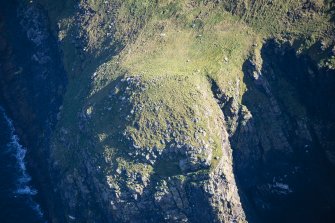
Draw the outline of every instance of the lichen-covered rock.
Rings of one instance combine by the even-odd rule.
[[[334,163],[334,74],[332,69],[334,38],[332,15],[333,3],[318,1],[251,1],[247,0],[229,1],[159,1],[101,0],[59,1],[37,0],[21,3],[16,15],[21,21],[20,28],[31,48],[22,54],[26,63],[15,62],[15,55],[25,50],[17,50],[9,37],[0,32],[1,71],[4,75],[0,82],[0,100],[6,102],[22,130],[29,127],[29,139],[34,142],[34,159],[41,168],[40,176],[49,183],[40,185],[47,195],[50,222],[219,222],[273,222],[281,218],[286,222],[327,218],[335,211],[332,171],[327,162]],[[64,66],[69,80],[66,92],[62,86],[62,66]],[[0,30],[8,29],[0,21]],[[60,105],[60,95],[65,99]]]

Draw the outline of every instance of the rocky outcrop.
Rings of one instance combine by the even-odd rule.
[[[172,80],[158,76],[144,78],[143,74],[122,69],[118,56],[113,55],[125,47],[119,44],[136,38],[134,26],[140,29],[145,21],[131,9],[131,18],[118,24],[113,23],[127,9],[118,1],[111,5],[106,1],[102,3],[102,12],[112,16],[101,22],[102,16],[90,1],[84,1],[70,9],[75,11],[74,18],[62,18],[58,21],[60,41],[64,51],[64,62],[58,51],[58,46],[51,33],[46,14],[38,4],[1,4],[9,7],[1,11],[0,30],[7,30],[0,35],[1,69],[0,98],[14,119],[22,137],[30,150],[30,165],[44,198],[43,207],[48,210],[50,222],[262,222],[326,222],[334,219],[335,200],[333,175],[334,155],[334,70],[319,70],[308,57],[299,57],[292,46],[287,43],[268,40],[259,52],[257,44],[252,45],[253,51],[242,67],[244,73],[243,82],[237,79],[232,93],[208,73],[197,82],[192,78],[203,71],[195,70],[191,77],[181,75]],[[61,97],[64,92],[65,74],[63,64],[71,74],[72,88],[67,91],[67,101],[61,106]],[[178,103],[189,103],[182,107],[174,108],[179,93],[178,88],[190,87]],[[155,97],[165,89],[172,106]],[[248,7],[244,1],[231,11],[246,11]],[[9,27],[8,19],[15,11],[16,18],[11,22],[17,26]],[[177,85],[170,89],[164,88],[165,81]],[[320,11],[315,4],[306,4],[313,11]],[[224,67],[233,60],[224,56]],[[115,43],[111,37],[118,38],[117,31],[124,31]],[[247,91],[242,93],[240,85],[245,85]],[[288,18],[293,19],[298,15],[289,13]],[[159,34],[162,43],[165,35]],[[196,27],[196,22],[192,21],[192,28]],[[102,46],[109,43],[103,50],[99,51]],[[158,29],[165,29],[160,23]],[[105,62],[112,57],[112,62]],[[148,91],[157,92],[150,95]]]
[[[80,157],[81,161],[70,171],[64,171],[62,164],[56,158],[57,149],[60,145],[78,149],[78,145],[69,145],[70,140],[68,137],[71,133],[64,129],[59,132],[59,138],[62,144],[56,144],[52,147],[54,164],[52,169],[59,171],[59,175],[54,179],[65,206],[64,214],[68,221],[83,221],[88,218],[105,222],[246,222],[245,215],[240,200],[233,170],[232,152],[225,125],[224,116],[221,111],[220,116],[216,117],[217,125],[221,127],[219,131],[221,142],[219,155],[214,155],[211,147],[195,147],[179,140],[172,135],[173,143],[165,144],[166,148],[149,148],[136,145],[135,140],[124,130],[117,130],[125,134],[118,134],[120,142],[124,143],[121,151],[114,151],[110,148],[105,149],[103,161],[94,151],[102,144],[96,144],[92,138],[88,143],[90,147],[85,147],[76,152],[76,157]],[[124,111],[116,118],[121,119],[127,118],[128,110],[138,110],[131,106],[130,95],[147,88],[146,84],[141,82],[139,77],[127,77],[116,80],[112,87],[113,91],[107,96],[108,100],[114,99]],[[79,117],[81,133],[91,138],[92,132],[88,127],[95,118],[94,109],[89,106]],[[215,109],[220,110],[214,99],[213,95],[209,95],[209,100],[214,102]],[[214,159],[217,163],[215,167],[211,167]],[[99,140],[107,140],[104,136],[100,136]],[[117,156],[107,155],[109,153],[117,153]],[[115,88],[119,94],[115,95]],[[206,154],[199,158],[199,154]],[[97,102],[95,108],[99,106]]]
[[[330,222],[334,217],[330,211],[334,205],[332,188],[335,182],[325,177],[333,171],[328,158],[324,140],[330,143],[327,139],[317,137],[316,132],[320,133],[317,127],[323,120],[322,110],[329,114],[333,112],[332,103],[323,104],[317,116],[310,105],[312,100],[321,101],[325,98],[332,100],[326,95],[333,94],[329,90],[334,87],[333,82],[326,72],[313,68],[312,62],[307,58],[297,56],[292,48],[288,45],[281,45],[272,40],[264,45],[261,55],[263,63],[256,62],[254,56],[245,62],[244,70],[248,91],[243,97],[242,104],[247,107],[242,106],[238,115],[237,130],[230,137],[234,154],[235,173],[237,177],[238,186],[247,216],[250,221],[273,221],[274,216],[280,215],[280,221],[319,221]],[[318,87],[317,77],[329,81],[328,90]],[[290,202],[294,206],[300,205],[301,210],[313,210],[315,214],[307,214],[305,211],[301,212],[295,208],[290,211],[291,206],[286,203]],[[320,202],[329,204],[328,208],[319,206]],[[333,125],[328,120],[328,128]],[[304,200],[308,200],[308,205],[304,205]],[[315,169],[321,171],[316,174]],[[317,192],[317,196],[310,195]],[[323,82],[323,87],[328,85]],[[308,76],[313,74],[314,78]],[[310,93],[306,93],[307,89]]]

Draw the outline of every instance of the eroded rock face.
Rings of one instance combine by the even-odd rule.
[[[100,15],[93,10],[88,2],[84,1],[75,6],[77,13],[69,36],[62,36],[64,29],[59,34],[64,45],[72,43],[79,54],[67,68],[84,86],[76,85],[67,92],[74,97],[60,105],[60,98],[63,92],[64,72],[56,44],[48,27],[47,18],[42,9],[33,4],[21,5],[17,12],[21,33],[32,51],[20,60],[28,60],[27,64],[14,59],[21,51],[12,46],[16,41],[21,42],[20,38],[11,40],[8,36],[0,35],[1,67],[1,97],[7,104],[21,129],[28,128],[32,130],[26,141],[36,140],[39,149],[29,159],[46,158],[36,166],[45,168],[47,186],[40,185],[49,200],[45,206],[49,213],[51,222],[266,222],[326,221],[333,219],[334,200],[333,168],[326,163],[334,163],[334,71],[321,71],[311,65],[308,60],[296,56],[291,46],[270,41],[264,45],[261,52],[253,52],[242,67],[244,73],[243,82],[238,79],[232,93],[207,74],[196,82],[193,77],[178,77],[174,79],[152,77],[145,79],[143,75],[121,70],[118,59],[110,64],[101,61],[91,68],[89,55],[100,47],[93,45],[96,36],[102,37],[104,33],[95,33],[88,20],[100,20]],[[184,103],[182,108],[155,99],[148,91],[167,92],[165,96],[175,102],[181,88],[186,88],[184,97],[194,96],[197,100],[179,100],[178,103]],[[114,22],[107,25],[109,33],[105,41],[109,41],[116,26]],[[235,62],[224,55],[223,64]],[[247,91],[241,93],[240,84],[246,85]],[[104,52],[108,52],[117,47],[109,45]],[[80,24],[89,28],[87,34],[82,30]],[[170,89],[163,84],[167,81],[173,84]],[[66,24],[61,21],[58,26],[65,29]],[[97,24],[101,28],[106,26],[105,21]],[[57,128],[53,128],[56,120],[60,121]],[[159,34],[163,43],[166,35]],[[144,121],[143,116],[155,117]],[[130,29],[128,35],[137,33]],[[0,30],[6,29],[0,22]],[[112,75],[120,71],[120,76]],[[13,100],[15,94],[20,95]],[[57,205],[49,203],[57,201]],[[307,96],[313,100],[306,100]]]
[[[222,126],[219,132],[222,138],[222,156],[213,158],[218,160],[217,167],[211,172],[206,171],[207,166],[202,164],[200,160],[186,164],[199,149],[182,143],[168,144],[164,150],[144,148],[135,144],[130,135],[125,134],[125,141],[130,140],[130,147],[131,151],[128,157],[150,169],[160,165],[161,160],[179,170],[177,175],[161,176],[153,175],[139,171],[132,171],[123,167],[116,167],[114,174],[107,176],[107,184],[97,183],[102,179],[95,179],[88,185],[96,185],[92,188],[86,191],[87,195],[92,191],[102,191],[104,201],[99,205],[106,207],[110,205],[109,212],[103,213],[115,221],[148,222],[162,221],[171,222],[228,222],[233,221],[242,222],[248,220],[252,222],[267,221],[280,214],[283,219],[303,219],[307,216],[300,212],[292,213],[288,204],[301,205],[301,200],[314,190],[319,191],[318,197],[310,197],[310,202],[323,203],[328,201],[331,205],[333,193],[331,189],[334,182],[327,180],[326,175],[331,169],[324,165],[322,156],[324,152],[318,145],[319,139],[315,138],[315,131],[311,125],[314,121],[308,112],[298,114],[295,109],[309,110],[295,96],[289,105],[285,104],[271,75],[277,75],[280,79],[283,71],[269,63],[267,53],[272,53],[278,47],[271,42],[263,49],[262,62],[255,62],[253,56],[245,62],[245,81],[249,88],[241,105],[235,97],[228,98],[224,91],[219,88],[214,81],[210,80],[212,95],[210,100],[215,100],[216,106],[222,110],[220,120]],[[318,214],[309,214],[306,218],[317,219],[322,214],[325,221],[332,219],[331,206],[329,208],[318,208]],[[72,200],[73,208],[69,213],[72,217],[76,212],[76,206],[80,201],[74,199],[70,192],[66,199]],[[133,86],[142,86],[141,89],[145,89],[145,84],[134,84],[132,78],[126,78],[121,83],[129,83]],[[129,85],[122,87],[117,84],[119,90],[128,89]],[[85,168],[93,170],[97,163]],[[127,97],[120,96],[120,101],[127,101]],[[92,175],[97,176],[98,172],[93,172],[86,176]],[[81,179],[76,174],[72,179]],[[301,60],[295,57],[297,64]],[[313,168],[322,170],[314,172]],[[284,52],[290,52],[288,47]],[[286,211],[286,216],[280,213]],[[73,187],[74,192],[78,187]],[[235,183],[235,175],[238,183]],[[128,92],[137,91],[133,89]],[[288,56],[284,53],[283,57]]]
[[[331,119],[328,119],[334,111],[332,99],[326,96],[333,93],[334,81],[332,77],[324,71],[317,71],[308,58],[298,57],[289,45],[282,45],[270,40],[263,48],[262,55],[263,62],[261,66],[251,58],[245,64],[245,80],[250,90],[243,97],[242,103],[246,105],[251,114],[246,117],[241,110],[238,123],[238,127],[235,133],[229,136],[234,150],[235,173],[237,177],[238,186],[243,196],[242,201],[250,221],[268,221],[277,215],[289,222],[294,221],[320,221],[331,222],[334,217],[330,210],[334,209],[334,192],[330,189],[334,187],[334,181],[329,178],[333,173],[334,168],[326,154],[332,141],[325,137],[318,137],[324,134],[329,136],[330,132],[326,133],[333,125]],[[315,103],[319,103],[320,108],[315,110]],[[324,132],[320,132],[320,126],[324,126]],[[318,205],[328,203],[327,208]],[[255,211],[260,212],[258,216],[254,215]],[[327,80],[328,84],[319,79]],[[294,206],[302,207],[296,210]],[[324,88],[320,87],[320,80]],[[317,196],[310,195],[317,192]],[[307,214],[303,210],[310,210]],[[326,117],[327,123],[323,122]],[[327,102],[323,101],[326,97]],[[317,168],[320,172],[316,173]]]
[[[65,212],[67,216],[75,216],[77,220],[92,219],[109,222],[247,222],[240,200],[233,170],[232,152],[225,125],[224,116],[214,98],[209,85],[205,84],[202,90],[209,104],[203,105],[211,108],[215,123],[218,128],[212,132],[206,130],[211,137],[218,135],[221,144],[215,149],[212,144],[201,147],[194,146],[178,138],[176,134],[171,133],[171,137],[163,148],[140,147],[127,131],[118,130],[117,134],[119,138],[121,151],[112,148],[112,144],[107,144],[112,135],[102,134],[98,137],[101,144],[89,141],[90,147],[77,151],[76,155],[86,161],[77,163],[73,172],[68,171],[65,178],[59,177],[56,181],[67,208]],[[111,93],[107,95],[106,100],[115,99],[118,103],[118,109],[122,108],[122,113],[114,113],[117,119],[126,119],[132,110],[139,110],[132,106],[132,101],[129,94],[135,94],[140,88],[139,95],[147,84],[140,82],[140,78],[132,78],[128,77],[116,81],[111,88]],[[99,102],[97,102],[92,109],[90,104],[80,116],[82,133],[90,137],[92,133],[89,127],[97,118],[105,120],[101,112],[94,110],[99,108]],[[57,149],[56,145],[52,147],[54,163],[53,169],[62,171],[62,165],[57,162]],[[70,132],[62,130],[60,139],[62,147],[67,145]],[[103,160],[96,152],[102,143],[105,147]],[[102,107],[107,111],[112,110],[114,105]],[[76,147],[79,145],[68,145],[70,150],[72,146]],[[105,98],[101,100],[105,106]],[[202,137],[206,135],[202,129]],[[104,125],[110,125],[107,121]],[[119,131],[125,133],[120,135]],[[157,108],[151,111],[156,112]],[[97,154],[93,158],[92,154]]]
[[[56,215],[55,203],[57,203],[56,199],[46,185],[50,185],[48,162],[48,152],[50,136],[55,126],[56,118],[56,114],[61,104],[62,93],[64,92],[66,83],[66,75],[60,57],[56,40],[50,31],[46,14],[41,7],[34,5],[28,5],[22,2],[14,1],[7,2],[2,0],[0,3],[0,56],[0,103],[14,120],[15,128],[20,136],[21,141],[27,148],[27,165],[32,176],[34,184],[37,185],[41,198],[38,198],[45,208],[45,214]]]

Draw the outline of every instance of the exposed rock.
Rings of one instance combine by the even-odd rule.
[[[288,221],[297,207],[304,207],[307,216],[332,215],[335,208],[333,182],[327,162],[335,165],[334,138],[333,73],[319,69],[307,58],[299,58],[292,44],[299,39],[289,39],[290,44],[269,40],[262,46],[256,40],[256,36],[240,45],[241,37],[231,32],[240,25],[249,35],[248,23],[257,23],[257,15],[248,12],[257,13],[258,8],[280,8],[275,0],[259,6],[257,1],[193,1],[175,9],[173,2],[159,9],[159,17],[153,12],[161,3],[157,2],[153,5],[136,2],[108,1],[90,1],[82,0],[74,5],[60,1],[47,8],[50,18],[56,20],[59,43],[64,55],[58,55],[58,47],[53,38],[46,16],[36,3],[22,4],[18,11],[25,40],[31,44],[27,54],[17,50],[12,42],[0,32],[0,73],[4,73],[0,86],[0,97],[19,124],[20,133],[29,128],[25,142],[31,141],[32,163],[41,179],[41,186],[47,195],[46,201],[51,221],[60,222],[244,222],[273,221],[280,217]],[[286,24],[309,21],[301,19],[324,12],[322,3],[307,1],[295,9],[289,8],[283,16]],[[224,20],[224,26],[218,26],[215,16],[215,29],[208,29],[204,19],[213,17],[212,10],[230,8],[229,13],[242,14],[246,24],[236,22],[236,27],[229,26],[229,20]],[[58,67],[62,60],[65,66],[71,83],[65,95],[64,105],[60,107],[60,97],[63,93],[63,69]],[[211,34],[218,34],[218,39],[234,34],[228,43],[212,43]],[[329,53],[332,42],[319,41],[316,49]],[[180,42],[171,40],[175,36],[166,34],[166,29],[173,27],[176,33],[183,32]],[[208,51],[216,56],[208,62],[196,57]],[[197,49],[194,53],[186,43],[190,39],[197,41],[192,47]],[[160,68],[164,62],[154,60],[162,54],[168,66]],[[26,63],[17,63],[14,56],[21,54]],[[165,49],[170,40],[177,47],[171,51]],[[140,48],[139,60],[129,59]],[[59,4],[65,10],[64,14],[54,9]],[[190,17],[195,17],[191,25],[193,35],[189,34]],[[182,15],[178,10],[200,13]],[[315,203],[309,198],[311,194],[318,194]],[[181,50],[182,59],[172,57]],[[249,52],[240,52],[245,48],[238,48],[245,44]],[[241,67],[245,75],[238,75]],[[177,29],[172,23],[179,21]],[[189,23],[182,24],[185,17]],[[0,31],[4,29],[0,20]],[[195,11],[199,5],[204,8]],[[151,17],[160,21],[150,21]],[[299,211],[297,219],[303,215]],[[155,50],[146,53],[151,47]]]

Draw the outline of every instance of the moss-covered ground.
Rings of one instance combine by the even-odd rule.
[[[137,149],[152,149],[163,150],[172,143],[176,145],[189,145],[214,151],[211,165],[214,169],[222,153],[222,140],[221,129],[224,125],[221,111],[212,94],[208,77],[215,81],[226,94],[239,100],[247,89],[243,81],[242,65],[251,54],[259,52],[264,39],[272,37],[291,42],[299,52],[308,53],[322,66],[333,66],[335,56],[331,57],[327,54],[333,43],[331,31],[333,27],[331,9],[333,3],[319,0],[311,1],[312,5],[304,5],[302,1],[289,0],[257,1],[223,1],[219,3],[208,1],[133,0],[119,1],[90,0],[86,1],[54,1],[40,0],[47,10],[62,47],[65,67],[69,74],[69,81],[57,133],[54,138],[55,154],[61,165],[67,168],[74,168],[79,161],[80,150],[86,150],[96,159],[99,164],[103,163],[103,170],[108,174],[121,167],[130,171],[134,170],[147,173],[155,172],[155,168],[144,166],[133,159],[129,159]],[[314,53],[316,44],[325,44],[326,50]],[[156,172],[166,168],[169,172],[176,170],[159,165]],[[200,153],[199,158],[205,155]]]

